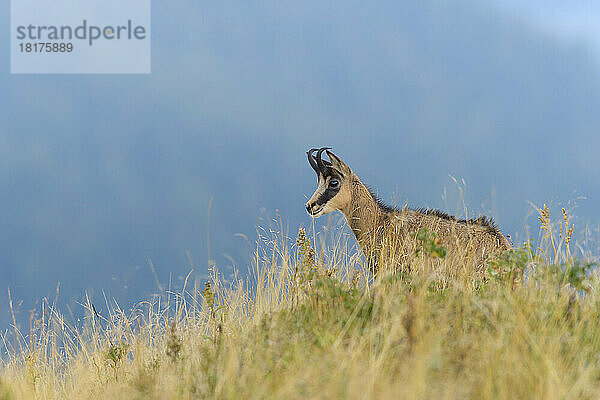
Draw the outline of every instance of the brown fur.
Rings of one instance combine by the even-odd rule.
[[[417,244],[416,233],[423,227],[435,233],[441,245],[447,248],[449,257],[465,259],[477,270],[482,270],[486,259],[492,254],[496,254],[511,248],[510,244],[488,218],[481,218],[474,220],[460,220],[436,210],[414,210],[405,208],[400,210],[385,206],[375,197],[351,169],[332,153],[328,152],[333,168],[343,176],[338,193],[324,205],[316,205],[316,202],[327,187],[331,177],[319,174],[319,187],[306,205],[310,213],[314,206],[320,206],[317,216],[336,210],[342,212],[371,268],[376,272],[382,263],[392,267],[410,267],[414,258]]]

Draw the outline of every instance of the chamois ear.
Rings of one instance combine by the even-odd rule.
[[[326,149],[326,153],[331,161],[331,166],[343,175],[349,175],[351,171],[349,167],[338,157],[333,153]]]

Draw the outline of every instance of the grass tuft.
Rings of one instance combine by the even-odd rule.
[[[315,244],[301,228],[294,242],[280,236],[261,242],[248,278],[225,281],[214,268],[209,282],[176,292],[166,292],[125,312],[116,306],[103,317],[89,300],[84,305],[87,314],[83,324],[69,325],[54,305],[43,301],[39,318],[32,318],[32,327],[28,335],[3,333],[4,357],[0,370],[0,399],[268,399],[322,399],[441,398],[507,399],[522,398],[559,399],[590,399],[600,397],[600,279],[597,266],[590,260],[580,260],[571,253],[572,226],[566,213],[555,236],[547,207],[540,209],[543,243],[534,246],[531,242],[489,260],[485,276],[455,264],[431,232],[421,231],[414,238],[420,264],[412,268],[389,269],[375,280],[341,238]],[[451,278],[443,272],[454,271]],[[546,251],[537,248],[546,243]]]

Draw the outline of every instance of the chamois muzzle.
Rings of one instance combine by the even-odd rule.
[[[321,212],[323,210],[323,206],[318,204],[315,202],[313,203],[307,203],[306,205],[306,209],[309,215],[315,216]]]

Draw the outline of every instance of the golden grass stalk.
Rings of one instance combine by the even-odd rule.
[[[573,266],[568,271],[519,249],[494,262],[495,269],[483,279],[451,257],[432,258],[425,252],[419,255],[420,264],[409,270],[390,270],[373,281],[345,232],[309,238],[302,229],[294,242],[278,234],[267,240],[260,240],[248,278],[226,281],[214,268],[206,285],[185,283],[181,289],[162,293],[126,311],[108,302],[103,311],[89,299],[82,303],[86,316],[81,324],[68,324],[53,302],[42,301],[40,315],[34,315],[28,336],[17,329],[3,332],[4,357],[0,369],[0,399],[327,399],[442,398],[506,399],[525,398],[554,399],[591,399],[600,397],[600,297],[600,278],[594,270],[584,270],[585,283],[566,273],[579,268],[569,250],[573,226],[563,212],[565,251],[553,240],[549,212],[544,205],[539,216],[552,249],[552,262],[566,257]],[[315,258],[314,247],[323,249],[321,260]]]

